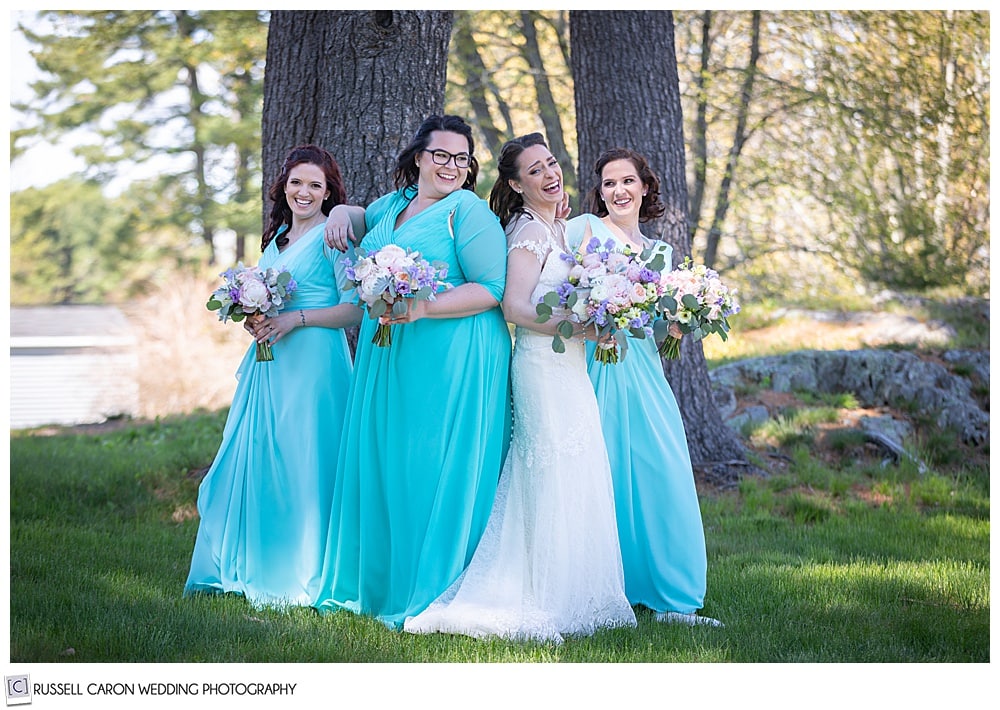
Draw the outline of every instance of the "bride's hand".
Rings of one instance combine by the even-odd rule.
[[[567,219],[571,211],[568,194],[567,195],[564,191],[562,199],[556,209],[556,219]]]

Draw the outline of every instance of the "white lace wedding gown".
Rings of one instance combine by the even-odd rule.
[[[446,632],[476,637],[492,637],[560,643],[565,636],[589,635],[601,628],[636,625],[635,616],[624,592],[623,570],[617,533],[611,475],[595,395],[587,373],[584,341],[575,338],[565,342],[565,353],[553,352],[552,337],[517,327],[512,365],[514,409],[513,435],[486,530],[467,569],[459,579],[423,612],[404,621],[404,631],[416,633]],[[533,221],[521,216],[509,231],[508,249],[527,248],[542,262],[542,272],[533,293],[533,303],[567,276],[570,265],[559,257],[565,248],[564,222],[558,221],[555,233],[537,217]]]

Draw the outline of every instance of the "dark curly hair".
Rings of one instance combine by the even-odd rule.
[[[326,178],[326,185],[331,194],[321,204],[321,212],[326,216],[334,206],[345,203],[347,199],[346,191],[339,166],[331,153],[320,146],[309,144],[297,146],[291,149],[283,162],[278,175],[268,190],[268,197],[273,202],[268,224],[262,235],[261,248],[262,253],[283,225],[292,226],[292,213],[284,194],[290,171],[296,166],[302,164],[311,164],[321,168]],[[287,231],[276,238],[279,249],[288,243]]]
[[[505,228],[515,215],[524,211],[524,202],[523,195],[517,192],[510,186],[509,181],[519,179],[517,161],[524,150],[531,146],[540,145],[547,148],[545,140],[542,134],[536,132],[515,138],[507,142],[502,146],[497,162],[498,176],[491,190],[489,197],[489,206],[498,217],[501,225]]]
[[[474,191],[479,170],[479,164],[474,154],[474,141],[471,128],[461,117],[453,115],[431,115],[422,122],[409,144],[399,155],[393,173],[394,182],[397,188],[408,188],[416,185],[419,178],[419,170],[415,161],[416,156],[429,146],[430,134],[435,131],[445,131],[463,135],[467,140],[470,159],[467,176],[462,188]]]
[[[584,211],[603,217],[609,214],[608,210],[601,195],[602,171],[608,163],[618,160],[628,160],[635,166],[638,176],[647,189],[640,206],[638,222],[643,223],[661,216],[666,210],[660,199],[660,179],[650,167],[646,158],[638,152],[625,148],[613,148],[602,153],[595,163],[594,172],[597,177],[596,184],[586,193],[584,201]]]

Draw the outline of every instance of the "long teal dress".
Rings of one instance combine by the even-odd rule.
[[[472,557],[488,518],[511,433],[510,335],[499,305],[475,316],[424,320],[393,326],[391,346],[378,348],[371,341],[378,322],[365,316],[362,321],[336,479],[326,563],[321,590],[314,605],[322,613],[341,608],[376,617],[393,629],[426,607],[457,578]],[[468,190],[457,190],[395,228],[395,220],[416,192],[411,187],[382,197],[366,209],[366,234],[360,245],[370,252],[390,243],[419,251],[428,261],[443,260],[448,266],[448,280],[454,287],[470,281],[482,285],[500,302],[506,277],[506,241],[501,225],[484,201]]]
[[[308,326],[296,328],[273,345],[274,361],[257,363],[252,341],[237,371],[238,383],[215,460],[199,488],[197,504],[200,522],[184,593],[231,592],[242,594],[254,605],[309,605],[318,592],[333,493],[333,480],[352,367],[344,330]],[[298,286],[287,308],[307,310],[337,305],[345,295],[341,288],[345,282],[341,254],[324,246],[322,224],[280,252],[274,239],[263,252],[258,266],[288,268]]]
[[[653,339],[630,339],[626,357],[616,364],[603,364],[593,359],[594,343],[588,342],[588,369],[598,402],[612,471],[619,538],[622,552],[626,594],[630,602],[660,612],[692,613],[702,607],[706,589],[706,552],[704,530],[682,418],[674,395],[665,377]],[[602,242],[615,237],[596,215],[584,214],[568,222],[568,238],[573,249],[580,245],[587,223]],[[670,269],[671,247],[664,242],[655,242]]]

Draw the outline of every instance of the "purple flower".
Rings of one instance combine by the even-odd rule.
[[[660,280],[660,272],[658,272],[644,267],[640,270],[639,277],[640,282],[645,283],[658,283]]]

